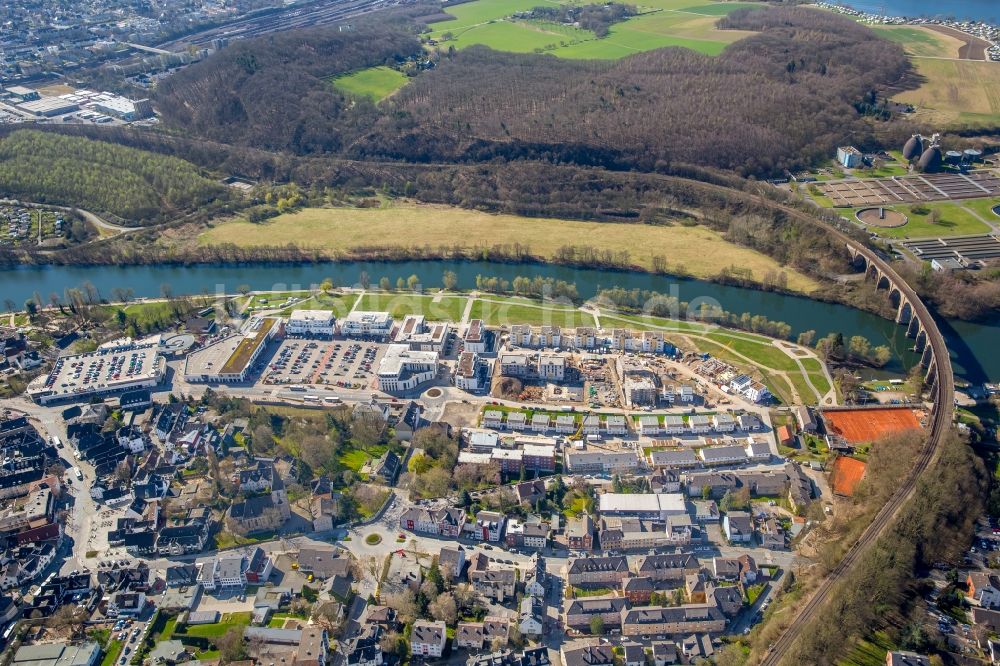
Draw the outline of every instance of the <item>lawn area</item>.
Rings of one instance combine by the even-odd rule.
[[[466,249],[474,250],[495,245],[526,244],[534,255],[547,260],[568,243],[618,251],[628,247],[631,263],[647,270],[652,269],[654,255],[666,256],[671,266],[681,266],[695,277],[713,277],[722,269],[734,264],[750,270],[754,277],[761,279],[767,271],[784,271],[788,276],[788,288],[802,292],[812,291],[817,285],[812,279],[759,252],[727,242],[719,233],[702,226],[695,227],[592,222],[524,217],[467,210],[455,207],[395,201],[380,209],[330,208],[311,208],[279,216],[263,223],[234,220],[223,221],[200,235],[198,241],[201,245],[234,244],[244,247],[292,243],[305,247],[325,249],[332,254],[348,255],[358,248],[427,246],[452,248],[459,239],[464,239]],[[441,276],[422,276],[427,285],[439,285]],[[469,3],[450,8],[456,10],[478,3]],[[371,276],[373,283],[381,276]]]
[[[235,535],[230,533],[224,529],[215,534],[215,539],[214,550],[222,550],[239,546],[250,545],[270,540],[274,538],[274,532],[265,532],[258,534],[243,536]]]
[[[914,56],[950,58],[956,58],[962,42],[955,38],[922,26],[891,25],[870,27],[881,36],[902,45],[907,54]]]
[[[925,122],[936,123],[952,126],[965,126],[994,125],[1000,121],[1000,69],[994,62],[965,60],[952,60],[915,57],[913,61],[917,73],[924,81],[917,89],[902,92],[894,96],[894,100],[917,106],[916,119]]]
[[[617,314],[611,315],[601,313],[601,321],[616,321],[624,323],[629,327],[639,331],[654,330],[675,330],[681,332],[703,333],[709,330],[708,326],[695,322],[642,315]]]
[[[883,632],[877,632],[871,640],[859,640],[844,659],[838,662],[837,666],[885,666],[887,651],[897,649]]]
[[[101,666],[114,666],[116,663],[124,647],[124,643],[119,640],[113,640],[107,647],[101,662]]]
[[[421,295],[409,293],[366,293],[362,298],[357,309],[367,311],[383,311],[390,312],[394,318],[399,319],[409,314],[422,314],[430,321],[451,321],[455,322],[460,321],[468,298],[456,296],[442,296],[435,303],[435,296]],[[430,283],[439,280],[438,276],[424,276]],[[372,275],[373,280],[377,279]]]
[[[821,363],[818,359],[807,358],[801,361],[806,370],[812,383],[821,394],[824,394],[830,390],[830,384],[822,370]]]
[[[408,77],[398,71],[386,66],[379,66],[361,70],[333,78],[332,82],[335,87],[348,94],[360,97],[367,97],[375,101],[380,101],[398,90],[408,82]]]
[[[905,225],[893,228],[882,228],[870,227],[871,231],[883,237],[900,238],[923,238],[987,233],[991,229],[963,207],[961,202],[940,202],[893,207],[907,216],[908,220]],[[940,214],[940,220],[936,225],[930,222],[931,213],[934,209]],[[927,213],[919,214],[914,212],[914,208],[927,209]]]
[[[594,320],[592,315],[564,306],[547,305],[540,302],[525,301],[521,303],[515,301],[495,302],[477,299],[471,307],[470,319],[481,319],[489,326],[520,324],[527,324],[536,326],[553,325],[570,328],[578,326],[593,326]]]
[[[303,309],[332,311],[337,319],[343,318],[351,309],[357,299],[357,294],[329,294],[320,292],[308,296],[303,294],[303,300],[279,311],[280,315],[287,316],[294,310]]]
[[[357,473],[367,462],[371,458],[368,454],[361,450],[357,449],[350,449],[342,454],[338,459],[343,466]]]
[[[993,207],[1000,205],[1000,198],[988,198],[984,199],[979,199],[965,200],[961,202],[962,206],[971,210],[978,214],[981,218],[992,221],[995,223],[1000,223],[1000,216],[993,212]]]
[[[249,626],[253,615],[249,612],[224,613],[219,622],[210,624],[187,626],[184,635],[197,637],[212,638],[217,638],[225,634],[232,628],[242,626]]]
[[[774,346],[770,342],[764,343],[757,342],[725,333],[716,332],[707,334],[708,338],[734,351],[747,357],[760,364],[776,370],[798,373],[798,367],[794,360],[783,351]]]
[[[592,32],[558,24],[512,19],[513,13],[530,9],[538,5],[537,0],[478,0],[449,7],[445,11],[456,18],[433,24],[432,36],[446,46],[461,48],[475,44],[482,44],[498,50],[517,52],[546,52],[565,58],[618,59],[638,52],[670,46],[684,47],[710,55],[717,55],[729,44],[751,34],[743,31],[725,31],[716,29],[714,24],[720,17],[749,4],[737,2],[717,2],[710,0],[647,0],[640,8],[641,14],[611,26],[608,36],[599,39]]]

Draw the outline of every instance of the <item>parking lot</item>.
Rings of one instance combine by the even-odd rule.
[[[282,342],[268,366],[263,379],[264,384],[295,385],[328,385],[359,389],[369,386],[372,382],[383,348],[379,343],[345,340],[320,341],[315,340],[290,339]]]

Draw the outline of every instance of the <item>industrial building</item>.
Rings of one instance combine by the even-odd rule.
[[[18,108],[37,116],[42,117],[53,117],[67,114],[79,110],[79,105],[59,98],[46,97],[46,98],[37,99],[19,104]]]
[[[166,367],[165,360],[160,354],[160,337],[156,337],[138,342],[128,339],[103,345],[93,352],[58,358],[49,374],[38,377],[28,385],[27,394],[37,403],[43,405],[61,401],[81,400],[139,389],[151,388],[160,383],[165,375]]]
[[[240,383],[246,381],[253,367],[270,340],[284,330],[280,320],[274,318],[254,319],[247,330],[237,335],[233,335],[188,355],[185,361],[184,372],[185,382],[231,383]]]
[[[320,336],[334,336],[336,329],[336,321],[332,312],[323,310],[293,310],[286,324],[286,334],[291,335]]]
[[[846,146],[837,148],[837,159],[840,164],[846,168],[855,168],[863,165],[863,155],[858,149],[852,146]]]

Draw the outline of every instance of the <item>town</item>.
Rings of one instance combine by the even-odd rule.
[[[3,635],[18,661],[128,663],[247,658],[370,666],[402,659],[464,661],[468,664],[537,664],[694,663],[724,649],[726,636],[750,634],[778,593],[791,587],[811,525],[848,500],[865,474],[865,447],[886,433],[917,431],[926,419],[919,405],[776,407],[765,383],[719,359],[679,348],[658,331],[428,320],[424,315],[353,309],[340,319],[327,309],[296,309],[299,299],[250,295],[245,319],[216,324],[211,307],[186,319],[179,333],[109,340],[90,351],[60,355],[25,388],[33,404],[11,405],[0,426],[4,454],[2,526],[8,537],[0,579],[6,598]],[[13,331],[4,342],[8,360],[23,367],[33,345]],[[351,445],[332,462],[321,433],[329,421]],[[301,440],[297,456],[275,445],[281,432]]]

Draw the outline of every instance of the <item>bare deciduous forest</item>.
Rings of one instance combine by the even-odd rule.
[[[671,171],[684,164],[732,170],[742,175],[765,176],[822,159],[847,135],[864,144],[872,130],[852,105],[872,89],[899,81],[910,67],[901,48],[844,17],[806,8],[772,8],[735,12],[720,23],[723,28],[759,30],[715,58],[680,48],[660,49],[615,61],[570,61],[544,55],[501,53],[479,46],[443,55],[435,68],[416,77],[397,94],[379,105],[346,97],[328,83],[330,75],[411,57],[418,49],[419,22],[408,18],[377,27],[368,24],[349,34],[319,28],[292,36],[274,35],[235,45],[169,79],[158,92],[158,104],[168,124],[212,139],[304,155],[333,154],[355,159],[386,159],[422,163],[531,159],[643,171]]]

